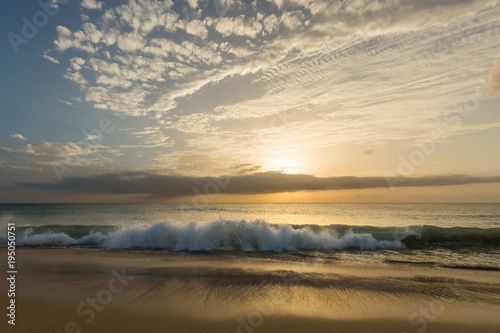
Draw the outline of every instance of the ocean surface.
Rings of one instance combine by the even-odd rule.
[[[0,244],[5,245],[7,241],[7,222],[16,222],[16,242],[18,246],[88,248],[97,250],[174,252],[188,255],[192,253],[221,254],[233,256],[278,258],[282,260],[301,260],[310,261],[333,260],[360,265],[392,264],[407,265],[419,265],[468,269],[500,270],[500,204],[0,204]]]

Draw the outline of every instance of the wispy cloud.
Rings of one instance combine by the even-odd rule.
[[[138,2],[133,1],[105,11],[96,23],[84,22],[80,30],[73,32],[62,26],[58,27],[58,37],[55,43],[56,50],[65,51],[72,49],[91,53],[85,61],[99,61],[119,68],[121,73],[115,73],[114,83],[101,77],[100,66],[83,67],[77,71],[80,75],[67,76],[81,86],[80,76],[99,85],[104,83],[111,91],[103,104],[103,98],[94,100],[94,95],[87,93],[87,99],[112,110],[126,111],[135,114],[168,111],[177,106],[176,99],[189,95],[171,92],[170,105],[164,103],[165,97],[159,96],[156,103],[144,99],[150,89],[165,90],[164,86],[144,87],[143,83],[158,83],[173,77],[178,81],[177,88],[170,86],[166,90],[184,90],[186,84],[194,78],[208,77],[208,82],[214,83],[230,73],[240,75],[257,72],[256,80],[266,81],[274,87],[279,87],[271,81],[287,79],[287,85],[279,90],[290,90],[289,96],[295,96],[294,91],[290,89],[298,82],[318,82],[318,73],[323,73],[325,65],[333,65],[337,76],[341,65],[337,60],[346,62],[352,54],[344,55],[338,51],[341,42],[343,48],[353,48],[362,53],[355,61],[363,61],[363,54],[372,48],[367,45],[355,46],[355,40],[375,40],[377,36],[363,36],[373,24],[377,33],[398,31],[408,33],[431,26],[445,27],[459,16],[464,18],[471,17],[488,8],[482,19],[491,20],[494,2],[460,1],[453,2],[437,1],[423,5],[418,1],[387,1],[383,2],[361,1],[332,2],[318,1],[296,1],[276,2],[274,8],[263,2],[260,7],[253,7],[242,2],[218,1],[216,7],[231,9],[227,16],[209,14],[214,9],[206,4],[197,14],[197,19],[187,18],[174,10],[172,1],[143,0]],[[125,109],[116,100],[129,97],[126,91],[121,94],[112,90],[125,87],[132,91],[148,90],[139,101],[135,100],[131,107]],[[185,32],[200,39],[186,38],[182,41],[151,34],[156,29],[162,33]],[[186,65],[197,68],[196,74],[187,75],[169,74]],[[119,74],[126,76],[131,71],[138,72],[137,76],[124,87]],[[86,8],[95,8],[99,3],[92,0],[86,0],[81,3]],[[193,10],[199,7],[195,0],[188,3]],[[245,44],[231,37],[247,37]],[[148,57],[146,62],[134,61],[138,57]],[[143,112],[132,112],[138,107],[143,107]],[[307,66],[296,67],[306,59]],[[199,85],[191,94],[199,91],[204,85]],[[151,61],[160,66],[146,66]],[[83,87],[84,92],[91,88]]]
[[[122,142],[112,138],[114,148],[145,157],[143,166],[150,169],[165,168],[189,175],[221,175],[232,166],[240,164],[261,165],[260,171],[270,170],[263,161],[270,161],[280,154],[296,154],[346,144],[366,145],[370,143],[389,144],[395,141],[423,140],[435,130],[445,128],[446,137],[500,127],[500,120],[485,113],[482,117],[464,119],[459,126],[450,127],[446,119],[480,87],[498,93],[498,49],[500,45],[500,0],[373,1],[279,0],[253,2],[236,0],[188,1],[129,0],[116,5],[94,0],[79,1],[84,17],[81,23],[57,26],[52,50],[46,51],[42,57],[63,67],[64,77],[79,87],[84,102],[107,112],[134,116],[136,130],[126,132],[131,136]],[[26,149],[3,147],[3,155],[37,162]],[[358,152],[378,158],[379,154],[365,146]],[[67,97],[59,101],[68,105],[76,100]]]
[[[60,64],[59,60],[46,54],[45,55],[44,53],[43,58],[55,64]]]
[[[500,94],[500,61],[495,64],[488,78],[487,83],[488,89],[492,95]]]
[[[117,155],[121,152],[99,144],[93,144],[87,141],[83,141],[78,143],[71,142],[67,143],[40,141],[36,143],[30,143],[29,140],[20,134],[13,134],[12,137],[26,143],[23,147],[15,148],[7,146],[0,146],[0,156],[15,162],[21,162],[28,166],[45,167],[58,163],[65,163],[69,165],[90,166],[100,165],[113,161],[109,156]]]
[[[28,139],[26,138],[22,135],[18,133],[14,133],[16,134],[11,134],[10,137],[17,139],[23,142],[28,142]]]
[[[160,127],[146,127],[141,130],[130,133],[137,138],[140,142],[136,144],[130,145],[120,145],[121,148],[155,148],[159,147],[166,148],[170,147],[174,145],[174,141],[172,140],[161,131]]]
[[[499,1],[342,1],[262,1],[253,6],[246,2],[220,1],[215,4],[189,0],[182,11],[170,1],[143,0],[129,2],[99,12],[97,20],[82,23],[80,28],[73,31],[63,25],[57,28],[58,36],[54,43],[55,50],[69,54],[71,58],[64,77],[76,83],[95,108],[136,116],[148,116],[167,128],[191,135],[186,143],[192,149],[225,156],[225,149],[237,150],[239,146],[280,146],[282,150],[291,151],[326,147],[343,143],[384,142],[425,137],[436,128],[446,127],[443,117],[455,109],[457,100],[466,100],[487,77],[497,57],[498,41],[500,8]],[[302,117],[279,128],[271,128],[265,121],[261,127],[247,126],[257,119],[265,119],[283,112],[299,112]],[[226,95],[213,95],[212,91],[227,81],[241,84],[239,100],[225,101]],[[477,125],[464,122],[461,127],[447,132],[448,136],[480,130]],[[221,137],[228,137],[236,145],[221,147]],[[498,121],[484,119],[484,126],[499,127]],[[98,2],[85,0],[81,6],[94,8]],[[236,78],[249,78],[245,84],[237,83]],[[495,71],[490,78],[490,85],[495,86]],[[160,147],[162,143],[159,137],[156,141]],[[206,103],[193,103],[197,99]],[[245,141],[240,140],[243,131]]]

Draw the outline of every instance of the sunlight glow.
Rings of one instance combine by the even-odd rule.
[[[274,160],[269,162],[265,167],[271,171],[280,171],[287,174],[296,174],[300,173],[300,160],[298,159],[292,159],[288,160]]]

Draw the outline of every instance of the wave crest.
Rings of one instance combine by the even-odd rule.
[[[433,226],[389,227],[334,225],[286,225],[270,224],[261,220],[249,222],[244,220],[219,220],[209,223],[185,223],[169,220],[149,225],[120,227],[107,225],[49,225],[17,228],[17,244],[32,246],[78,246],[117,250],[126,249],[149,249],[169,251],[207,251],[216,250],[239,251],[274,251],[278,252],[304,250],[318,251],[355,249],[353,250],[445,248],[500,248],[500,228],[473,228],[459,227],[445,228]],[[0,244],[7,244],[6,232],[0,230]]]
[[[388,249],[405,248],[399,239],[387,240],[380,240],[368,233],[354,233],[351,229],[340,236],[334,229],[324,228],[315,231],[311,227],[295,228],[289,225],[274,225],[261,221],[230,221],[220,220],[205,224],[194,222],[183,224],[173,221],[165,221],[156,223],[150,226],[134,226],[124,227],[107,233],[99,232],[92,232],[82,237],[73,237],[63,232],[51,232],[37,233],[30,229],[26,230],[18,239],[18,245],[45,246],[73,246],[77,245],[92,246],[108,249],[159,249],[169,251],[196,251],[200,250],[272,251],[321,250],[340,250],[347,249],[370,250],[381,248]]]

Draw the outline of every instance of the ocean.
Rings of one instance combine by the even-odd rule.
[[[430,266],[464,269],[500,270],[500,204],[0,204],[0,244],[5,245],[7,241],[7,222],[15,222],[17,246],[75,248],[83,248],[101,251],[141,251],[156,252],[254,257],[296,261],[311,261],[334,260],[355,265],[371,265],[388,264]]]

